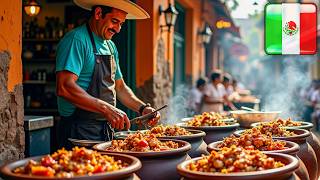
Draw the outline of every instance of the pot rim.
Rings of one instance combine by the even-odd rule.
[[[300,133],[294,136],[284,137],[278,137],[272,136],[273,139],[286,140],[290,140],[288,141],[295,139],[305,139],[311,135],[311,134],[308,130],[302,129],[288,129],[289,131],[300,132]],[[238,137],[246,130],[238,130],[232,133],[234,134],[234,135]]]
[[[88,179],[105,178],[111,178],[124,177],[128,175],[132,174],[138,171],[142,166],[141,162],[138,158],[128,155],[117,153],[100,153],[103,155],[114,156],[112,157],[126,158],[127,162],[131,160],[132,161],[130,165],[119,170],[111,172],[106,172],[98,173],[88,176],[90,175],[81,175],[72,177],[67,179]],[[67,178],[63,177],[53,177],[35,176],[16,174],[13,173],[12,170],[18,167],[21,167],[21,165],[25,165],[30,160],[39,160],[43,157],[48,156],[46,155],[40,155],[42,156],[38,156],[26,158],[19,160],[10,162],[5,164],[0,167],[0,174],[4,176],[2,177],[7,177],[16,179],[35,180],[42,180],[44,179],[59,180],[65,179]]]
[[[237,111],[228,111],[232,114],[239,115],[244,115],[251,114],[249,115],[256,114],[279,114],[282,112],[280,111],[271,111],[263,112],[257,111],[259,112],[251,111],[245,111],[239,110]]]
[[[299,166],[299,160],[296,158],[290,155],[278,153],[268,153],[270,152],[266,153],[265,154],[274,158],[276,157],[280,158],[284,158],[288,160],[290,162],[283,167],[272,169],[265,170],[261,171],[247,172],[241,172],[224,174],[222,173],[197,172],[188,170],[185,168],[187,164],[203,158],[204,157],[199,157],[188,160],[178,164],[177,169],[179,174],[185,177],[193,177],[196,175],[203,177],[210,178],[210,177],[221,178],[233,178],[238,179],[236,178],[242,179],[245,177],[249,179],[253,179],[264,178],[272,176],[282,175],[291,172],[293,173]]]
[[[188,135],[174,136],[170,136],[156,137],[159,139],[171,139],[186,140],[198,138],[201,138],[207,135],[206,134],[204,131],[193,129],[187,129],[188,131],[193,133],[192,135]]]
[[[185,129],[192,133],[191,135],[187,135],[173,136],[168,136],[156,137],[159,139],[172,139],[185,140],[199,138],[203,137],[207,134],[204,131],[192,129]],[[114,135],[114,136],[117,140],[119,138],[123,138],[127,137],[126,133],[128,132],[132,132],[134,133],[138,131],[119,131],[121,132],[116,132]],[[139,131],[143,133],[147,131],[148,130],[142,130],[144,131]],[[120,134],[122,133],[123,135]]]
[[[193,129],[205,131],[216,130],[221,130],[234,129],[240,126],[240,124],[236,122],[237,123],[233,123],[225,126],[202,126],[198,127],[192,126],[187,126],[186,123],[178,123],[175,125],[188,129]]]
[[[303,124],[300,126],[284,126],[285,129],[305,129],[309,130],[309,129],[313,128],[313,124],[309,122],[301,121],[296,121],[294,122],[299,122]],[[263,122],[255,122],[257,123],[253,123],[249,126],[254,127],[255,127],[261,124],[261,123],[265,123]]]
[[[171,156],[186,153],[190,150],[191,150],[191,144],[188,142],[182,140],[170,139],[158,139],[161,141],[172,141],[178,143],[182,147],[176,148],[178,149],[160,151],[144,152],[123,151],[121,152],[115,151],[105,150],[105,148],[110,146],[111,145],[111,141],[106,142],[95,145],[93,148],[94,149],[100,152],[116,153],[121,154],[125,154],[130,155],[136,157],[156,157]]]
[[[295,154],[299,151],[300,147],[298,144],[290,141],[283,140],[279,140],[277,141],[282,141],[286,143],[286,146],[284,147],[288,147],[287,149],[279,150],[266,151],[262,151],[260,152],[267,153],[277,153],[292,154],[290,155]],[[208,151],[213,150],[219,151],[220,149],[221,148],[217,148],[217,144],[218,145],[224,141],[215,141],[217,142],[213,142],[207,145],[207,147]],[[287,146],[288,144],[289,146],[289,147]]]
[[[233,122],[237,121],[233,118],[223,118],[225,119],[220,119],[221,121],[228,122]],[[191,120],[195,117],[186,117],[181,119],[182,122],[186,122]]]

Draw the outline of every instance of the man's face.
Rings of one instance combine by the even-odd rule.
[[[98,18],[97,23],[97,24],[99,36],[103,38],[103,39],[110,40],[113,36],[114,34],[119,33],[124,22],[125,22],[127,13],[121,10],[113,8],[111,12],[106,14],[104,17],[103,19],[101,14],[100,18]]]
[[[222,80],[221,76],[220,76],[216,78],[213,82],[216,84],[218,84],[222,82]]]

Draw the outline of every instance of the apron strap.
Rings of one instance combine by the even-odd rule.
[[[94,54],[98,54],[98,53],[95,42],[94,41],[93,35],[89,25],[89,23],[86,23],[87,30],[89,34],[90,40],[93,47]],[[114,55],[114,51],[113,48],[108,41],[107,39],[106,43],[107,41],[107,45],[110,51],[111,55]]]
[[[107,42],[107,45],[110,51],[111,55],[114,55],[114,50],[112,46],[110,45],[109,41],[105,41]]]
[[[89,34],[90,39],[93,47],[94,54],[98,54],[95,42],[94,41],[93,35],[89,25],[89,23],[86,23],[87,30]]]

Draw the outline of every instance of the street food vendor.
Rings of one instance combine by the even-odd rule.
[[[120,32],[122,26],[126,19],[144,19],[149,18],[149,14],[136,4],[128,0],[74,0],[75,4],[87,10],[91,10],[91,15],[86,24],[78,27],[66,34],[57,47],[56,66],[57,89],[58,101],[58,110],[61,116],[59,135],[59,146],[70,148],[67,138],[96,140],[107,141],[112,140],[114,129],[121,130],[130,128],[130,122],[125,112],[116,107],[116,99],[130,109],[143,115],[154,111],[155,109],[135,96],[131,89],[125,83],[119,65],[119,57],[117,49],[111,39],[115,34]],[[157,122],[161,118],[158,112],[152,121]]]
[[[219,70],[215,70],[211,75],[211,83],[208,83],[208,84],[205,89],[204,93],[203,104],[201,110],[201,112],[215,112],[222,113],[224,109],[223,105],[225,104],[227,107],[233,110],[236,110],[236,108],[228,99],[226,92],[226,90],[222,83],[222,72]]]
[[[207,84],[207,85],[204,92],[204,97],[203,101],[204,101],[201,112],[211,112],[211,111],[215,112],[219,112],[219,113],[223,112],[223,106],[224,100],[223,98],[225,90],[224,89],[223,85],[221,84],[222,80],[221,72],[217,70],[211,74],[211,82]]]

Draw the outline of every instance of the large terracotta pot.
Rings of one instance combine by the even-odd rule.
[[[289,131],[293,131],[297,134],[296,136],[284,137],[272,137],[275,139],[290,141],[297,143],[300,147],[300,150],[297,155],[304,163],[306,167],[308,170],[309,176],[311,180],[317,180],[318,178],[318,167],[317,158],[314,150],[313,149],[306,140],[311,134],[310,132],[304,129],[294,129]],[[239,130],[235,132],[234,131],[234,135],[239,137],[245,130]]]
[[[316,155],[318,164],[318,178],[320,175],[320,142],[318,138],[315,134],[310,131],[311,134],[308,138],[307,136],[307,141],[308,143],[313,149]]]
[[[228,123],[228,125],[224,126],[201,126],[199,127],[187,126],[186,123],[178,123],[177,125],[184,128],[191,129],[200,130],[205,132],[206,134],[205,138],[204,136],[204,141],[208,144],[212,142],[223,140],[223,138],[228,136],[232,134],[240,125],[239,123]]]
[[[316,155],[318,164],[318,178],[320,175],[320,142],[318,137],[310,130],[313,128],[313,124],[309,122],[299,121],[301,124],[302,122],[301,126],[297,126],[285,127],[287,129],[304,129],[310,131],[311,134],[308,138],[307,136],[307,141],[313,149]],[[256,126],[259,124],[252,124],[252,126]]]
[[[99,173],[88,176],[89,175],[83,176],[77,176],[69,178],[67,179],[74,180],[96,180],[113,179],[111,180],[120,179],[135,179],[133,174],[141,168],[141,162],[136,158],[132,156],[122,154],[114,153],[102,153],[113,157],[114,157],[115,160],[120,160],[129,164],[129,166],[117,171],[105,173]],[[56,180],[62,180],[67,178],[59,178],[55,177],[51,178],[45,178],[42,176],[19,175],[11,172],[18,167],[25,166],[30,160],[39,161],[43,156],[38,156],[36,157],[32,157],[16,161],[6,164],[1,167],[0,172],[1,177],[5,179],[6,180],[41,180],[45,179]]]
[[[298,135],[295,136],[287,137],[272,137],[275,139],[285,140],[294,142],[299,144],[300,146],[300,150],[297,155],[304,163],[306,166],[308,170],[309,176],[311,180],[315,179],[316,180],[318,179],[318,166],[317,157],[314,150],[313,149],[307,141],[307,138],[310,137],[311,133],[308,131],[304,129],[293,129],[289,131],[293,131],[293,132]]]
[[[289,129],[303,129],[310,130],[313,126],[313,124],[309,122],[299,121],[293,121],[295,122],[299,122],[302,124],[299,126],[287,126],[284,128]],[[255,127],[258,126],[264,122],[256,122],[258,123],[253,123],[252,122],[251,127]]]
[[[188,153],[188,155],[192,158],[201,156],[202,154],[207,155],[209,154],[207,150],[207,145],[204,141],[203,139],[206,135],[206,133],[204,131],[188,129],[188,131],[192,133],[192,135],[173,136],[159,137],[159,139],[172,139],[183,140],[189,142],[191,145],[191,149]]]
[[[157,152],[131,152],[133,151],[125,152],[115,152],[121,154],[125,154],[137,157],[142,163],[142,167],[136,174],[142,179],[151,179],[155,180],[172,179],[179,179],[179,175],[176,170],[176,166],[180,163],[190,158],[187,153],[191,148],[190,143],[180,140],[170,140],[180,144],[178,149],[161,151]],[[93,148],[99,151],[108,152],[114,152],[105,149],[111,145],[111,141],[108,142],[102,143],[94,146]],[[164,139],[160,141],[168,141]]]
[[[202,154],[207,155],[209,154],[207,150],[207,145],[204,141],[203,138],[205,137],[206,133],[202,131],[198,130],[188,129],[187,130],[193,134],[191,135],[171,136],[158,137],[158,139],[172,139],[183,140],[189,142],[191,145],[191,149],[188,153],[189,156],[193,158],[194,157],[198,157],[202,155]],[[114,136],[117,139],[123,139],[127,137],[130,134],[136,133],[136,131],[119,131],[121,132],[116,132]],[[141,131],[139,132],[143,132],[145,131]]]
[[[261,171],[249,172],[229,173],[225,174],[221,173],[213,173],[199,172],[191,171],[186,169],[186,165],[197,160],[202,159],[202,157],[195,158],[184,162],[178,165],[177,168],[180,175],[187,179],[208,180],[261,180],[259,179],[268,180],[288,180],[299,179],[293,172],[298,168],[299,164],[298,159],[290,155],[277,153],[265,153],[269,156],[275,158],[276,161],[280,161],[286,165],[284,167],[266,170]]]
[[[287,154],[291,155],[295,157],[299,160],[299,167],[295,172],[299,178],[305,180],[309,180],[309,176],[308,171],[305,165],[301,159],[297,156],[299,149],[300,148],[298,144],[293,142],[288,141],[284,141],[286,144],[286,149],[280,150],[267,151],[263,151],[261,152],[268,153],[280,153]],[[215,142],[208,144],[207,148],[210,153],[212,150],[219,151],[218,145],[222,143],[224,141],[218,141],[216,142]]]

